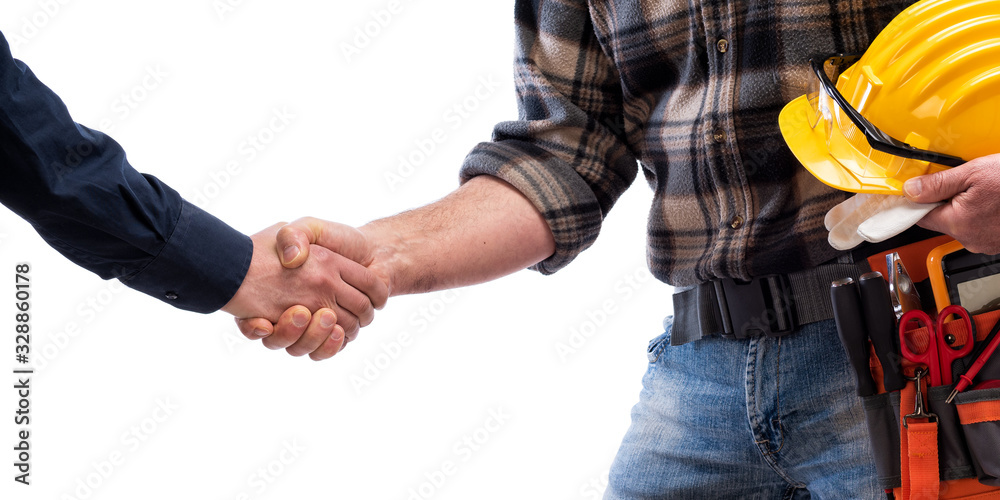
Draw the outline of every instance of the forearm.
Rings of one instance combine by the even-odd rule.
[[[443,199],[423,207],[369,223],[361,228],[374,245],[372,270],[387,282],[391,295],[419,293],[470,285],[489,281],[526,268],[549,257],[555,250],[554,238],[546,221],[530,201],[508,184],[494,177],[483,175],[472,179]]]
[[[31,223],[46,242],[75,263],[106,279],[117,278],[131,287],[180,308],[200,312],[213,312],[233,297],[247,271],[252,251],[251,239],[186,201],[180,195],[157,178],[139,173],[128,163],[124,149],[109,136],[75,123],[65,105],[54,92],[38,80],[27,66],[13,58],[7,43],[0,32],[0,202]]]

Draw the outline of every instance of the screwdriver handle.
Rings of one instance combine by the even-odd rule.
[[[834,315],[839,335],[856,375],[858,396],[869,396],[876,393],[876,385],[869,369],[869,363],[868,334],[864,324],[859,291],[857,284],[850,277],[834,282],[831,287],[831,296]]]
[[[902,389],[907,384],[901,369],[902,359],[894,312],[890,297],[887,283],[877,271],[863,275],[859,280],[861,304],[870,339],[883,370],[884,376],[883,380],[886,391],[891,392]]]

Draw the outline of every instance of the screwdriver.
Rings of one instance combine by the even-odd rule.
[[[841,341],[844,346],[856,375],[857,387],[857,393],[860,397],[876,394],[876,385],[869,368],[869,352],[867,340],[868,336],[863,320],[858,286],[852,278],[847,278],[831,283],[831,294],[834,316]]]
[[[960,376],[960,380],[955,387],[946,400],[946,403],[951,403],[958,394],[972,384],[973,380],[983,366],[991,357],[1000,343],[1000,338],[997,334],[1000,330],[1000,321],[998,321],[983,343],[979,344],[969,357],[975,359],[971,366]]]
[[[896,333],[896,323],[887,283],[879,272],[871,272],[861,276],[859,280],[861,302],[868,333],[882,367],[884,375],[883,381],[887,393],[902,389],[907,383],[901,372],[901,357],[899,343],[899,337]]]

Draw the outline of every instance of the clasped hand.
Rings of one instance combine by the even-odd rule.
[[[307,355],[318,361],[332,357],[357,336],[360,329],[373,321],[374,311],[385,306],[389,293],[387,282],[367,267],[374,261],[372,246],[361,231],[349,226],[307,218],[291,224],[276,224],[252,236],[253,256],[246,277],[235,295],[223,310],[236,316],[239,329],[250,340],[261,340],[268,349],[284,349],[293,356]]]

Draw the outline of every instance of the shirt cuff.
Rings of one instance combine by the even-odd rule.
[[[464,161],[460,174],[462,183],[478,175],[491,175],[501,179],[513,186],[532,202],[542,215],[552,231],[556,246],[554,254],[530,268],[545,274],[552,274],[566,266],[583,251],[591,246],[599,234],[603,220],[603,213],[594,191],[573,167],[558,157],[528,142],[516,140],[506,140],[502,142],[487,142],[477,145]]]
[[[252,240],[215,217],[184,200],[179,218],[174,230],[157,256],[139,272],[121,279],[122,283],[136,290],[161,300],[177,308],[200,313],[209,313],[218,310],[231,300],[240,286],[249,268],[253,252]]]

